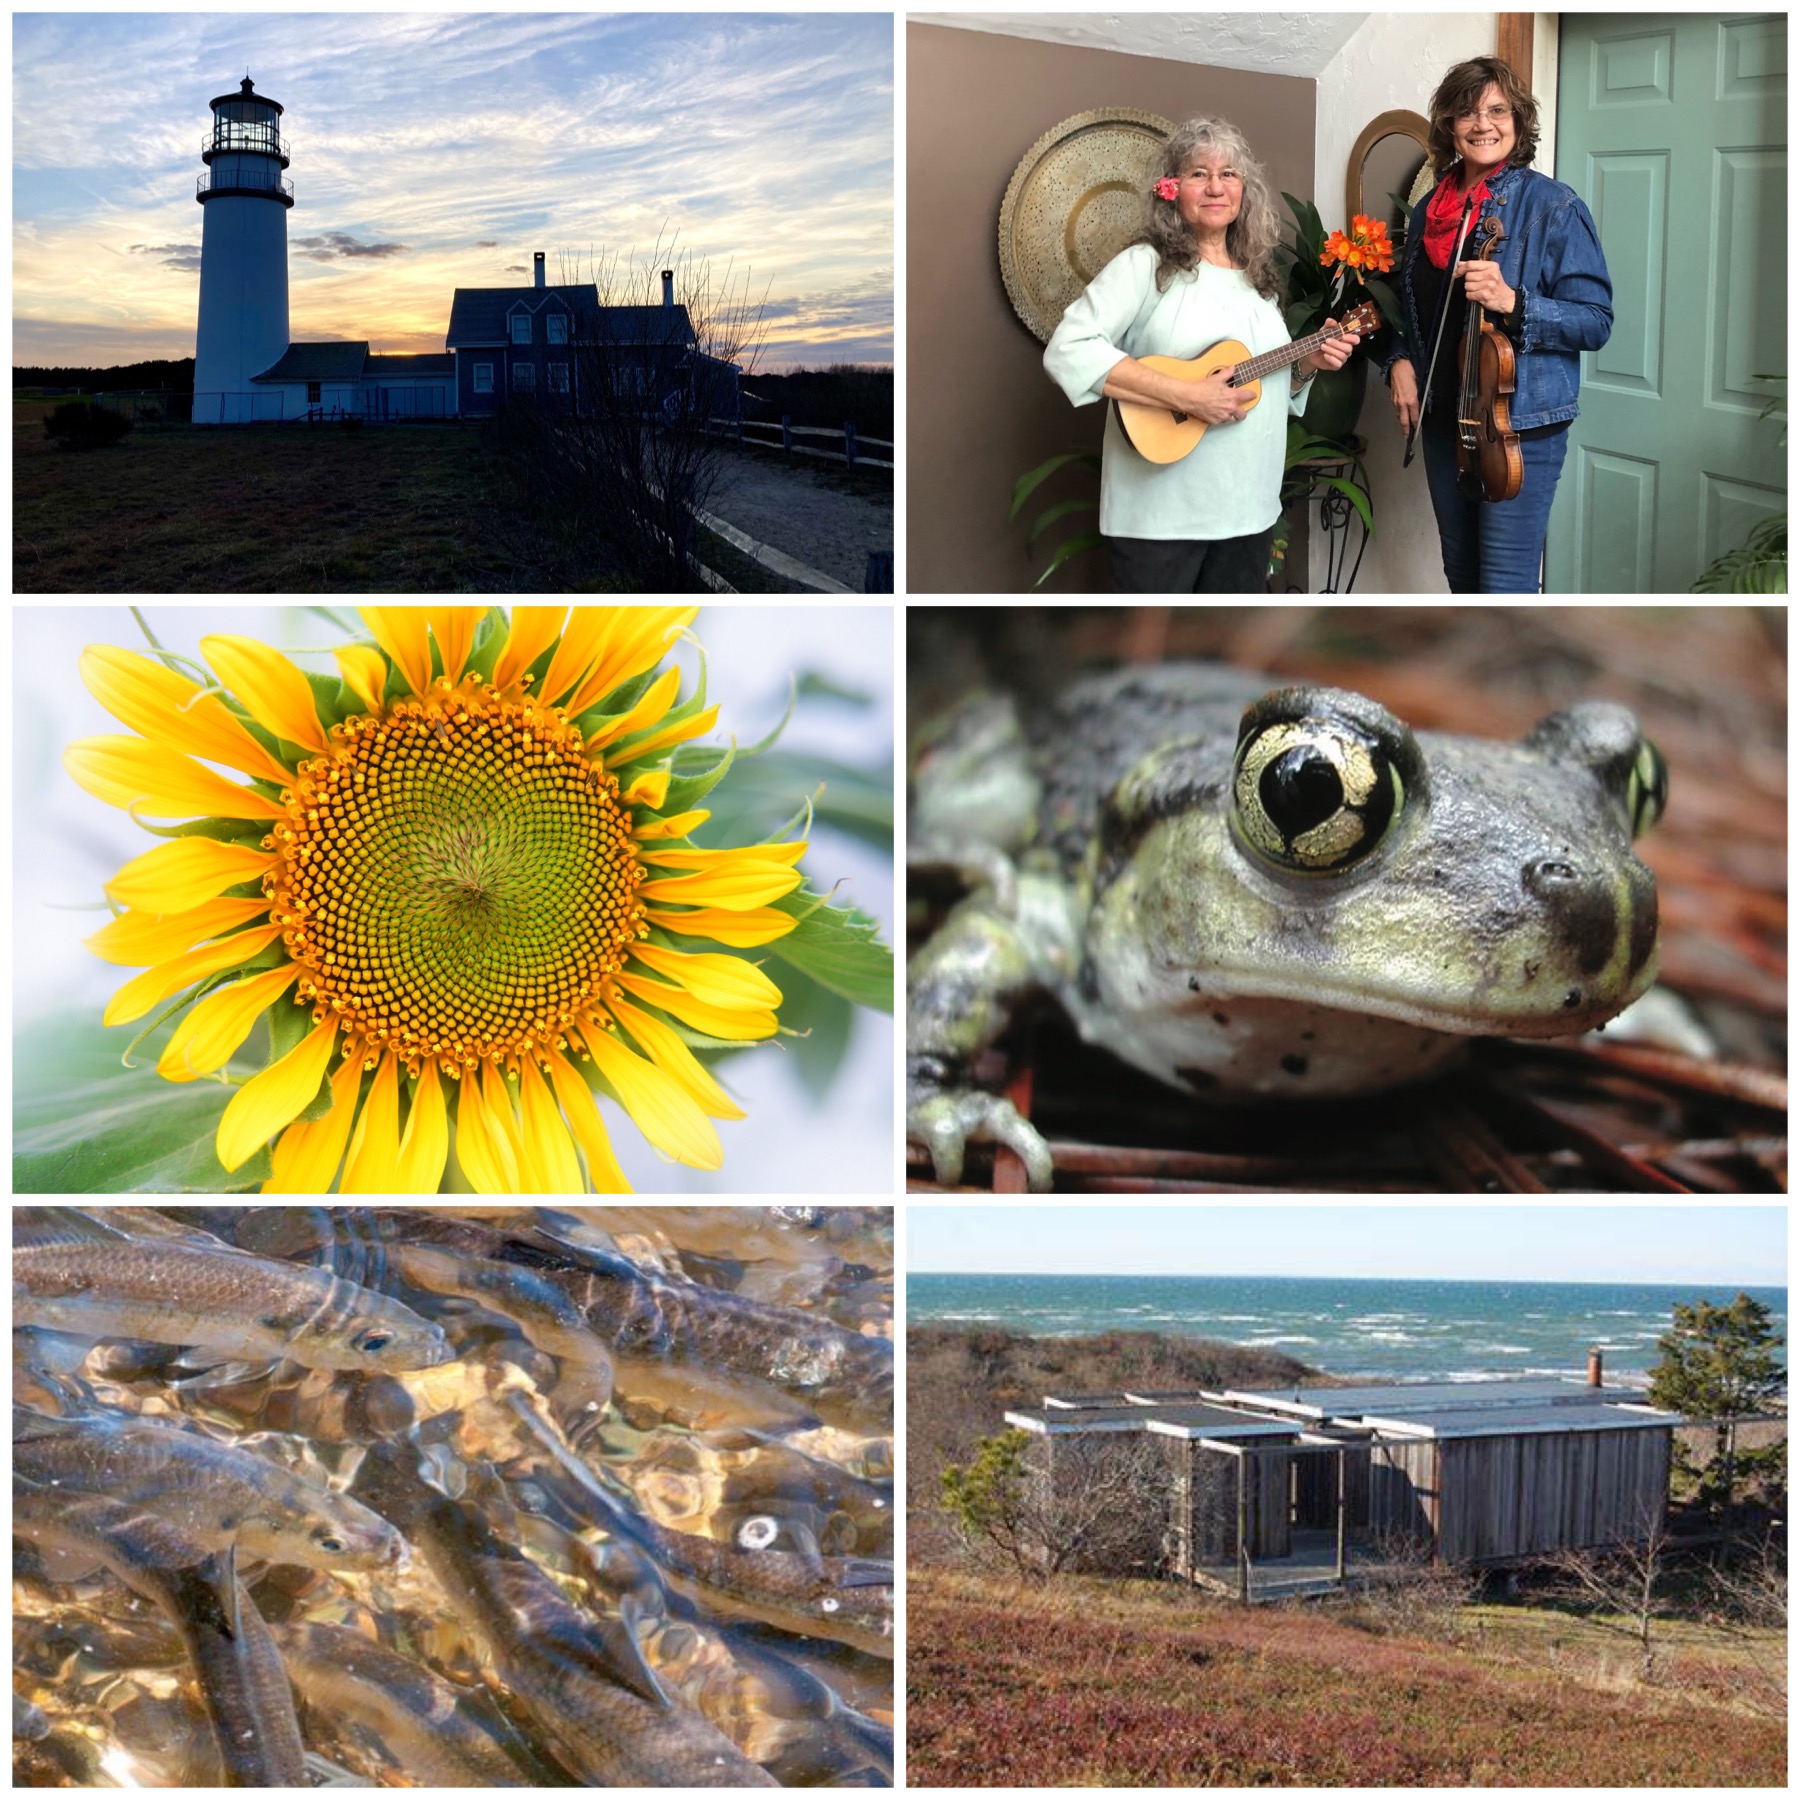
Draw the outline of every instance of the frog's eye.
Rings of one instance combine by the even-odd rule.
[[[1239,743],[1233,771],[1233,820],[1242,841],[1262,859],[1292,872],[1327,874],[1342,871],[1361,861],[1380,845],[1403,808],[1406,790],[1398,767],[1379,739],[1346,721],[1316,714],[1259,724],[1253,710]]]
[[[1666,807],[1668,795],[1668,772],[1666,762],[1654,744],[1648,738],[1640,739],[1636,756],[1627,779],[1626,804],[1633,838],[1641,837],[1659,821]]]

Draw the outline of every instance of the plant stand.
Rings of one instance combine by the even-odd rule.
[[[1369,529],[1341,489],[1321,484],[1323,476],[1350,477],[1355,469],[1353,457],[1321,456],[1301,459],[1290,467],[1310,471],[1307,488],[1297,496],[1301,512],[1318,494],[1320,522],[1326,534],[1326,584],[1318,591],[1325,594],[1348,593],[1352,590],[1369,537]],[[1361,530],[1361,540],[1347,580],[1339,587],[1350,542],[1352,522]],[[1359,458],[1365,447],[1361,439],[1349,438],[1348,446]],[[1294,594],[1303,591],[1290,583],[1285,590]]]

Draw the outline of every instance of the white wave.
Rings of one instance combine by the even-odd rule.
[[[1267,1346],[1281,1344],[1290,1344],[1313,1345],[1321,1341],[1317,1338],[1312,1336],[1279,1334],[1244,1337],[1238,1341],[1247,1346]]]

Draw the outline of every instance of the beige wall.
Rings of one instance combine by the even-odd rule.
[[[999,273],[996,223],[1005,188],[1019,159],[1042,133],[1072,114],[1102,106],[1139,107],[1175,120],[1213,111],[1244,130],[1279,190],[1310,195],[1314,168],[1314,82],[909,23],[907,56],[906,247],[907,590],[912,594],[1025,592],[1045,560],[1026,557],[1024,524],[1007,523],[1012,485],[1027,469],[1064,449],[1098,449],[1104,416],[1099,405],[1075,410],[1041,370],[1042,346],[1013,313]],[[1097,554],[1051,584],[1051,591],[1090,591],[1105,584]],[[1049,497],[1080,491],[1057,480]]]

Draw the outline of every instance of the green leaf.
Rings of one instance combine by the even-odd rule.
[[[490,680],[510,632],[510,618],[503,608],[490,606],[475,632],[466,671],[476,673],[483,681]]]
[[[1076,555],[1102,545],[1105,541],[1104,534],[1097,532],[1079,534],[1064,540],[1059,544],[1045,569],[1033,584],[1034,589],[1042,586],[1061,565]]]
[[[773,902],[776,908],[800,920],[794,931],[766,947],[767,952],[829,989],[860,1005],[891,1013],[894,1009],[894,961],[891,949],[879,941],[877,922],[854,909],[832,908],[819,896],[802,891]]]
[[[367,709],[363,701],[335,672],[329,675],[303,670],[312,692],[315,712],[323,727],[327,728]],[[303,747],[295,746],[300,756],[311,757],[317,753]]]
[[[1317,485],[1336,489],[1349,499],[1360,515],[1371,537],[1375,534],[1368,496],[1361,487],[1341,476],[1321,475],[1316,478]]]
[[[791,816],[798,804],[812,793],[814,824],[839,828],[891,855],[895,830],[892,768],[887,766],[865,770],[807,753],[776,750],[734,768],[730,778],[712,794],[712,817],[695,838],[717,847],[762,840],[777,823]],[[665,811],[684,810],[674,804],[674,782]]]
[[[1077,465],[1083,466],[1098,474],[1101,464],[1100,456],[1090,452],[1071,452],[1054,456],[1023,475],[1014,486],[1008,522],[1016,520],[1025,502],[1036,489],[1062,468]]]
[[[1040,535],[1051,525],[1061,519],[1078,513],[1095,510],[1098,502],[1089,498],[1075,498],[1061,501],[1046,509],[1034,522],[1028,535],[1027,546],[1028,552],[1034,547]]]
[[[1396,294],[1391,285],[1377,278],[1365,276],[1361,284],[1375,301],[1387,324],[1397,330],[1402,329],[1402,321]]]
[[[291,989],[276,999],[267,1015],[272,1041],[270,1061],[277,1060],[298,1046],[314,1028],[311,1004],[296,1003]]]
[[[732,766],[737,753],[734,744],[718,755],[711,747],[682,746],[672,765],[677,772],[671,779],[661,811],[665,815],[674,815],[691,809],[714,789]],[[706,758],[716,756],[717,760],[708,765]],[[685,767],[690,773],[680,773]]]
[[[865,690],[843,686],[828,676],[809,670],[801,672],[797,686],[797,696],[802,699],[818,697],[839,700],[865,709],[874,703],[874,696]]]
[[[22,1029],[14,1043],[14,1192],[19,1194],[248,1192],[270,1176],[269,1154],[262,1148],[239,1169],[228,1173],[218,1162],[214,1146],[219,1119],[234,1090],[217,1082],[169,1083],[147,1066],[125,1069],[118,1058],[134,1033],[57,1017]],[[169,1033],[152,1038],[147,1055],[158,1055]],[[260,1066],[260,1052],[239,1072],[246,1076]]]
[[[853,1030],[854,1010],[850,1001],[793,970],[784,973],[779,983],[783,997],[779,1016],[784,1030],[796,1034],[780,1040],[794,1059],[804,1085],[815,1098],[824,1099],[840,1072]]]

